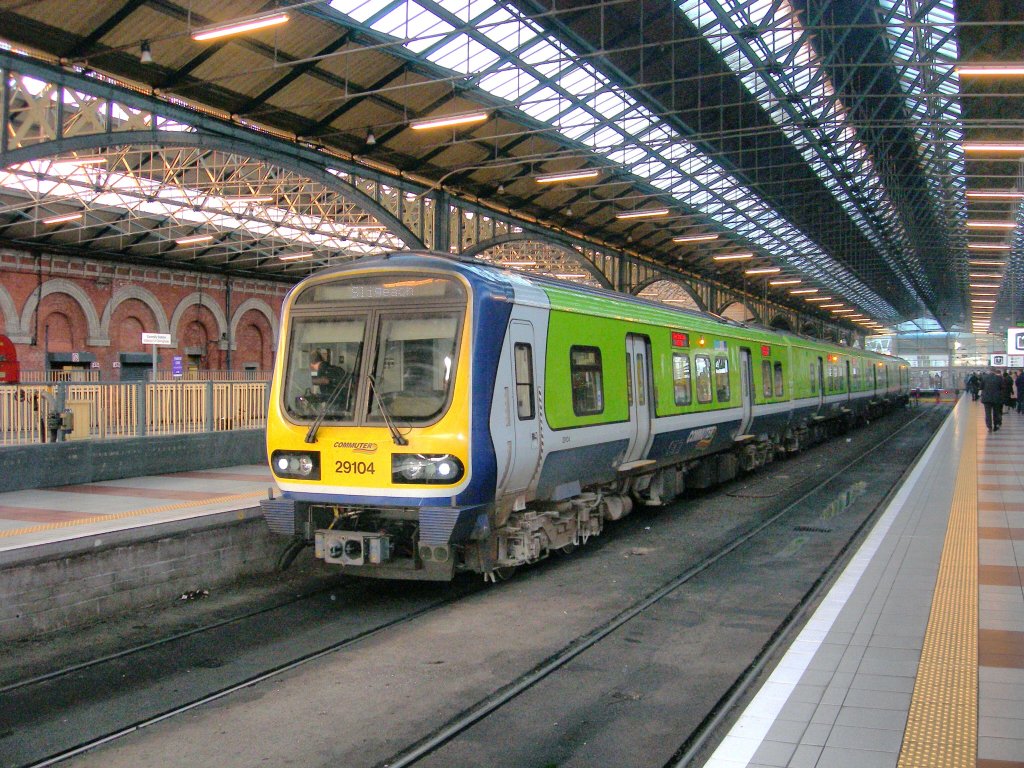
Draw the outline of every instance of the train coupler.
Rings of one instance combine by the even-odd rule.
[[[320,529],[315,532],[315,555],[326,562],[348,566],[379,565],[389,562],[392,555],[391,536],[379,533]]]

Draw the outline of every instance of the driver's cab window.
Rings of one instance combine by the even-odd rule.
[[[325,419],[332,421],[347,421],[354,417],[354,388],[352,384],[352,373],[359,363],[364,341],[365,318],[294,318],[292,325],[292,341],[285,387],[285,408],[290,415],[301,418],[310,418],[323,412]]]

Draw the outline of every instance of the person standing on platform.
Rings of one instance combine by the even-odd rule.
[[[1015,381],[1016,389],[1016,407],[1018,414],[1024,414],[1024,368],[1018,374]]]
[[[984,407],[986,428],[990,431],[998,431],[1001,425],[1002,417],[1002,409],[1004,400],[1003,393],[1003,381],[996,368],[992,368],[981,376],[981,401]]]
[[[1010,411],[1014,408],[1014,397],[1013,399],[1014,388],[1013,379],[1008,371],[1003,370],[1002,376],[1003,403],[1007,410]]]
[[[971,396],[973,401],[977,401],[979,396],[980,382],[980,378],[976,372],[971,372],[966,381],[966,390]]]

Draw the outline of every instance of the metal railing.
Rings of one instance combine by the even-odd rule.
[[[167,435],[238,429],[257,429],[265,426],[269,381],[170,381],[153,383],[58,383],[50,386],[29,384],[0,386],[0,446],[46,442],[64,439],[105,439],[149,435]]]
[[[177,382],[182,381],[213,381],[217,382],[238,381],[249,381],[256,382],[269,381],[273,371],[266,369],[228,370],[184,370],[176,377],[171,369],[157,369],[157,381]],[[119,370],[114,370],[114,379],[110,379],[110,372],[99,369],[82,369],[40,370],[22,368],[19,377],[21,382],[27,384],[69,382],[98,382],[106,380],[128,383],[120,380]],[[146,369],[144,380],[148,381],[152,380],[152,370]]]

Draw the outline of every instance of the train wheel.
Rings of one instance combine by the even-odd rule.
[[[564,555],[569,555],[573,553],[576,549],[576,544],[571,543],[563,546],[556,551]]]

